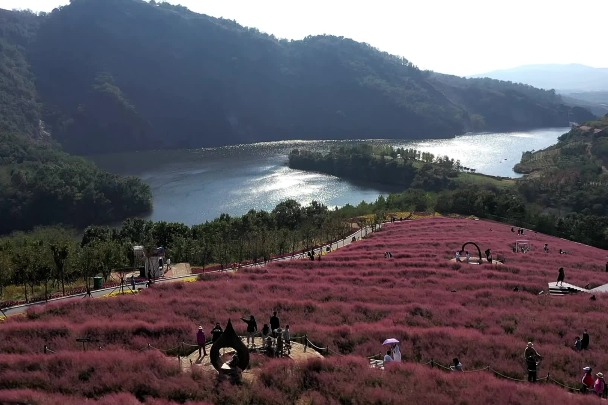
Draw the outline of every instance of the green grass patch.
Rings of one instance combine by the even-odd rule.
[[[488,175],[479,173],[459,173],[456,182],[461,186],[473,185],[486,186],[511,187],[515,185],[516,180],[514,179]]]

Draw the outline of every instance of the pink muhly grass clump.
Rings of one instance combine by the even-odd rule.
[[[369,368],[366,359],[387,349],[380,344],[388,337],[399,338],[405,363],[434,361],[448,366],[453,357],[459,357],[467,369],[489,366],[513,378],[526,378],[523,350],[530,339],[544,357],[538,377],[550,372],[555,379],[570,385],[578,384],[583,366],[592,365],[597,372],[608,363],[608,353],[600,349],[608,345],[608,316],[603,309],[608,296],[599,293],[593,302],[588,294],[558,297],[537,294],[557,278],[557,268],[566,267],[566,281],[579,285],[608,283],[608,273],[604,273],[605,251],[531,232],[520,238],[504,224],[464,219],[435,218],[390,224],[364,240],[324,256],[321,261],[299,260],[272,263],[262,269],[244,269],[235,274],[206,275],[201,283],[162,283],[135,296],[55,304],[32,310],[24,317],[11,317],[2,324],[0,347],[0,386],[6,389],[34,389],[98,398],[125,390],[138,398],[189,398],[198,400],[285,403],[305,397],[345,402],[367,395],[388,403],[401,398],[442,404],[454,395],[472,404],[482,403],[480,398],[497,403],[472,382],[484,377],[484,388],[523,403],[547,403],[549,388],[496,380],[491,373],[475,374],[476,378],[443,374],[426,366],[407,364],[388,369],[383,375]],[[332,356],[328,361],[300,365],[271,361],[259,363],[262,388],[257,391],[242,387],[216,397],[209,385],[172,368],[173,357],[165,366],[160,351],[137,352],[150,345],[164,350],[184,342],[193,344],[198,324],[208,333],[217,320],[224,325],[231,318],[237,332],[244,334],[246,324],[239,319],[254,314],[260,329],[276,309],[283,325],[290,323],[292,334],[305,334],[316,344],[353,357]],[[505,265],[451,262],[455,253],[467,240],[477,242],[483,252],[488,247],[505,257]],[[106,385],[102,393],[78,378],[92,366]],[[109,366],[112,361],[141,376],[140,368],[148,368],[143,379],[124,376],[126,383],[118,387],[113,378],[124,375]],[[575,352],[570,347],[585,327],[591,335],[591,351]],[[98,338],[104,351],[82,352],[82,345],[74,340],[82,335]],[[528,239],[534,248],[526,254],[511,252],[515,239]],[[384,385],[386,380],[399,387],[415,383],[428,388],[404,392]],[[38,355],[46,344],[58,353],[45,356]],[[54,369],[63,376],[54,382],[47,375]],[[446,384],[446,392],[433,390],[433,384]],[[543,243],[549,243],[550,253],[542,252]],[[154,366],[144,359],[152,357],[160,365]],[[348,374],[336,369],[332,363],[345,367]],[[550,384],[553,395],[562,390]],[[385,251],[391,251],[393,258],[384,258]],[[36,358],[40,367],[25,358]],[[561,246],[568,254],[556,253]],[[331,378],[344,381],[332,385]],[[311,388],[305,395],[302,386]],[[124,365],[127,358],[134,366]],[[522,399],[530,394],[531,402]],[[476,256],[470,244],[467,249]]]

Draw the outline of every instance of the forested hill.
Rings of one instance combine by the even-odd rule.
[[[61,224],[83,227],[93,223],[105,223],[144,213],[151,209],[151,194],[149,188],[138,179],[120,177],[103,172],[86,160],[67,155],[48,134],[42,121],[44,106],[39,100],[34,78],[24,50],[30,46],[41,19],[32,14],[0,12],[0,235],[16,230],[28,229],[40,225]]]
[[[44,112],[42,117],[49,130],[69,151],[84,153],[168,147],[193,147],[288,139],[420,138],[447,137],[469,130],[502,130],[565,125],[571,120],[583,121],[591,118],[585,110],[571,111],[554,92],[485,79],[462,79],[419,70],[410,62],[348,39],[330,36],[317,36],[298,41],[280,40],[230,21],[193,13],[180,6],[136,0],[72,0],[69,5],[37,18],[33,40],[25,45]]]
[[[571,131],[561,136],[558,143],[544,150],[524,153],[520,163],[514,167],[516,171],[529,174],[521,184],[521,191],[529,201],[535,201],[546,207],[547,211],[560,215],[570,212],[591,216],[602,216],[604,225],[608,216],[608,140],[608,115],[599,120],[589,122],[571,129]],[[604,228],[604,233],[608,235]]]

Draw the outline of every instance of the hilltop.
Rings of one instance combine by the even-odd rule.
[[[588,111],[567,107],[555,92],[487,79],[464,79],[420,70],[410,61],[343,37],[313,36],[297,41],[281,40],[231,21],[194,13],[180,6],[136,0],[75,0],[49,14],[27,18],[35,21],[29,42],[22,47],[31,67],[42,108],[39,112],[50,133],[69,151],[83,154],[130,150],[211,146],[290,139],[427,138],[449,137],[471,130],[503,130],[566,125],[569,119],[581,121],[593,118]],[[14,19],[13,12],[2,12],[3,18]]]
[[[480,220],[437,217],[394,223],[360,241],[323,256],[320,261],[300,260],[275,262],[262,268],[243,269],[235,274],[206,274],[201,282],[155,286],[135,296],[85,300],[30,310],[25,317],[8,318],[3,324],[3,338],[0,342],[0,400],[33,398],[71,405],[87,397],[102,403],[174,403],[189,400],[193,403],[370,403],[425,403],[512,404],[588,403],[589,398],[563,389],[554,382],[577,388],[585,364],[605,372],[608,316],[602,309],[607,298],[601,293],[592,301],[589,294],[554,297],[541,294],[556,277],[558,267],[566,268],[566,281],[578,285],[608,283],[603,250],[530,231],[518,236],[509,225]],[[282,325],[289,324],[293,334],[306,334],[316,345],[329,348],[328,358],[301,363],[255,357],[257,375],[240,386],[216,385],[215,374],[195,365],[181,371],[171,348],[194,341],[197,324],[207,328],[231,318],[242,335],[245,325],[237,319],[253,313],[262,325],[274,310],[278,311]],[[454,252],[471,240],[483,250],[490,248],[504,259],[504,264],[470,264],[453,262]],[[383,352],[382,341],[390,336],[400,340],[404,363],[381,370],[370,368],[367,357]],[[538,377],[550,377],[549,382],[537,385],[505,379],[526,380],[523,350],[530,340],[544,357]],[[574,338],[587,328],[591,337],[590,351],[576,352],[571,348]],[[457,356],[470,373],[458,374],[430,367],[429,362],[446,366]],[[90,350],[83,356],[82,345],[74,339],[85,335],[98,340],[102,350]],[[528,239],[533,249],[527,253],[512,253],[512,246],[516,239]],[[42,355],[44,344],[55,352]],[[541,248],[548,242],[548,254]],[[383,257],[390,250],[392,258]]]

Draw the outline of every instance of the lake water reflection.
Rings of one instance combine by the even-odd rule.
[[[391,145],[397,147],[412,148],[460,160],[462,165],[473,168],[479,172],[499,176],[518,177],[511,169],[520,159],[523,151],[541,149],[556,143],[558,136],[566,132],[569,128],[553,128],[529,131],[466,135],[444,140],[405,141],[396,140],[342,141],[290,141],[250,144],[198,150],[164,151],[152,151],[96,156],[91,158],[101,167],[115,173],[137,176],[150,185],[153,195],[154,209],[149,219],[185,223],[191,225],[214,219],[222,213],[241,215],[252,209],[269,210],[285,199],[292,198],[304,205],[316,200],[331,207],[376,200],[378,196],[393,190],[376,185],[354,184],[332,176],[289,169],[286,165],[288,152],[295,148],[326,150],[334,145],[357,142]]]

